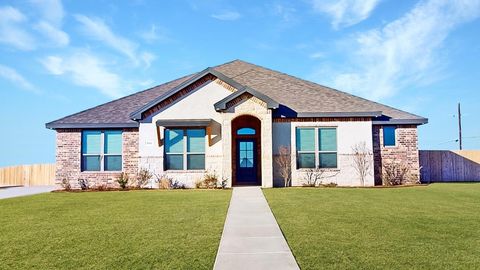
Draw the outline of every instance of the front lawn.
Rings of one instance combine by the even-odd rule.
[[[0,200],[0,269],[162,269],[212,269],[225,219],[231,192],[218,190],[208,191],[178,190],[180,191],[139,191],[117,192],[65,193],[53,193],[13,199]]]
[[[266,189],[264,192],[282,230],[299,264],[302,269],[443,269],[472,269],[480,267],[480,184],[434,184],[429,186],[419,187],[383,189],[327,188],[302,188]]]

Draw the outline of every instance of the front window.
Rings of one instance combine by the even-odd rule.
[[[116,130],[107,130],[103,131],[95,130],[86,130],[82,132],[82,171],[122,171],[122,131]]]
[[[297,157],[297,168],[301,169],[306,168],[337,168],[337,143],[336,128],[297,128],[296,133]]]
[[[205,129],[165,129],[165,153],[166,157],[165,164],[166,170],[205,170]]]

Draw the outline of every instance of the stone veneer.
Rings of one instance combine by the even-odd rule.
[[[81,172],[81,151],[82,129],[58,129],[56,135],[56,183],[59,188],[63,179],[68,179],[73,188],[79,188],[78,179],[87,179],[91,186],[105,185],[108,187],[118,187],[118,183],[114,180],[121,174],[118,172]],[[127,173],[132,178],[137,174],[138,168],[138,128],[123,129],[123,147],[122,160],[123,172]]]
[[[374,165],[375,185],[382,185],[382,168],[383,164],[394,162],[397,163],[406,163],[410,168],[411,182],[419,181],[419,175],[420,169],[419,164],[418,141],[417,126],[413,125],[396,125],[396,146],[383,146],[383,126],[375,125],[373,127],[373,143]]]

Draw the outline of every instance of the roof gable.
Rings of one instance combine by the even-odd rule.
[[[276,109],[279,107],[279,103],[267,96],[253,89],[246,87],[243,88],[243,89],[235,92],[214,104],[215,110],[220,111],[227,109],[227,104],[233,100],[247,93],[265,102],[267,106],[267,108],[272,109]]]

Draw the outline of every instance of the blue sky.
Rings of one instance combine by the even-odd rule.
[[[4,117],[0,139],[0,166],[20,164],[54,162],[55,132],[44,128],[45,123],[67,115],[202,69],[235,59],[241,59],[346,91],[427,117],[430,123],[419,128],[421,149],[455,149],[457,136],[456,103],[462,102],[464,149],[480,149],[480,83],[480,0],[438,0],[404,1],[385,0],[226,1],[215,0],[193,1],[81,1],[33,0],[28,1],[0,1],[0,112]]]

